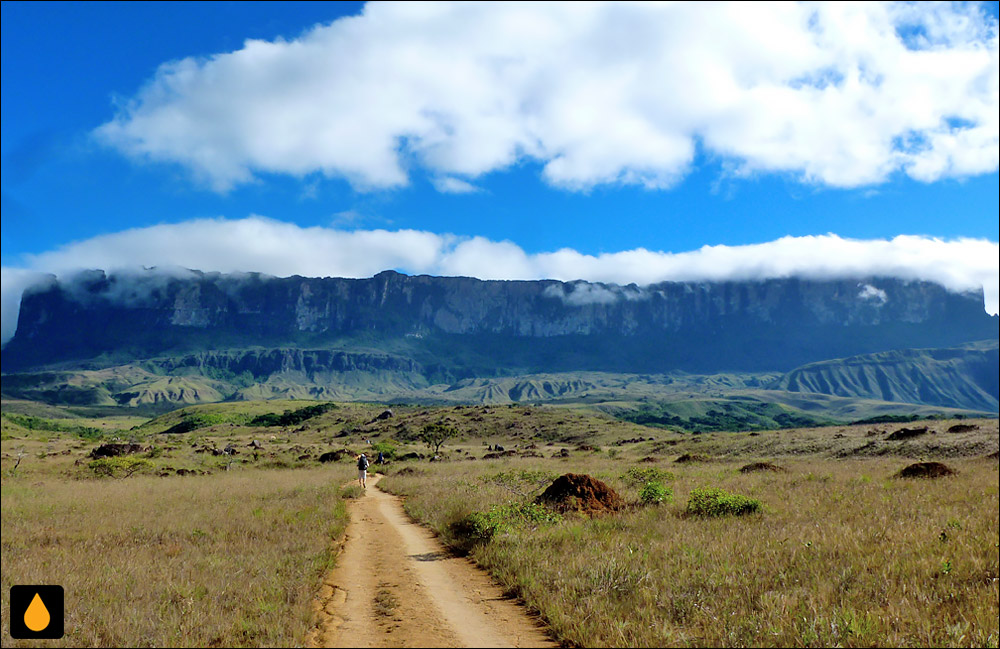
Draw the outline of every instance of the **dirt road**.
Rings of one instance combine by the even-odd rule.
[[[403,510],[400,499],[376,488],[379,476],[371,476],[364,496],[352,502],[345,542],[335,568],[326,578],[314,606],[319,623],[305,640],[309,647],[556,647],[538,622],[529,617],[524,609],[505,597],[488,576],[466,559],[450,556],[431,532],[413,522]]]

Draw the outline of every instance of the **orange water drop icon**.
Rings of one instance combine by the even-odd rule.
[[[48,626],[50,622],[50,614],[37,592],[25,612],[24,617],[24,622],[28,629],[35,632],[40,632]]]

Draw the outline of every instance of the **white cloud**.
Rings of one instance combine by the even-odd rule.
[[[442,177],[433,180],[433,185],[439,192],[444,193],[462,194],[479,192],[480,188],[468,182],[458,178],[452,177]]]
[[[547,286],[542,295],[560,299],[567,304],[575,306],[583,306],[593,304],[608,304],[616,302],[622,299],[631,300],[643,299],[649,296],[636,287],[624,287],[616,285],[608,285],[577,282],[564,287],[555,285]]]
[[[13,334],[21,292],[45,271],[65,276],[83,268],[112,270],[154,266],[170,269],[185,268],[223,272],[255,271],[276,276],[368,277],[388,268],[409,273],[476,277],[482,279],[530,279],[582,280],[620,285],[616,287],[598,287],[580,284],[560,297],[580,305],[618,297],[642,299],[642,291],[627,284],[646,285],[662,281],[716,281],[789,277],[820,278],[885,276],[936,282],[954,291],[985,290],[986,311],[997,314],[1000,300],[1000,245],[980,238],[947,240],[905,235],[888,240],[852,240],[833,235],[786,237],[771,242],[740,246],[707,246],[695,251],[675,253],[639,249],[590,256],[571,249],[530,255],[514,243],[410,230],[341,230],[319,227],[304,227],[256,216],[238,220],[208,219],[134,229],[81,241],[26,259],[25,268],[3,268],[3,341]]]
[[[110,269],[149,266],[171,266],[224,272],[259,271],[278,276],[370,276],[387,268],[429,268],[442,254],[451,237],[411,230],[363,230],[345,231],[320,227],[303,228],[296,225],[255,216],[240,220],[207,219],[133,229],[77,242],[43,254],[26,256],[29,267],[63,273],[82,268],[99,268]]]
[[[35,271],[16,268],[2,267],[0,271],[0,341],[5,343],[15,334],[22,294],[28,288],[45,282],[49,275]]]
[[[180,163],[221,191],[265,173],[343,177],[361,189],[405,186],[414,165],[427,169],[440,191],[469,190],[468,180],[529,158],[541,162],[547,182],[575,190],[611,182],[669,188],[696,162],[696,142],[707,154],[722,157],[736,173],[787,172],[811,183],[847,187],[877,184],[900,172],[922,181],[990,172],[998,169],[1000,88],[997,24],[978,4],[778,3],[380,3],[365,5],[364,14],[317,26],[294,41],[247,40],[241,50],[166,63],[97,135],[106,142],[135,157]]]
[[[885,304],[888,300],[887,292],[882,289],[877,288],[869,284],[860,284],[861,291],[859,292],[858,297],[863,300],[877,302],[879,306]]]

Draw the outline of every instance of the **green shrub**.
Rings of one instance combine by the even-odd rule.
[[[644,485],[640,491],[639,496],[641,502],[646,505],[659,504],[672,501],[673,495],[672,490],[661,482],[657,481],[649,481]]]
[[[666,482],[673,481],[675,477],[673,473],[656,467],[632,467],[620,476],[623,481],[633,486],[639,486],[651,482]]]
[[[492,506],[489,511],[472,513],[457,522],[453,527],[453,531],[461,539],[476,541],[488,541],[498,534],[516,529],[531,528],[554,524],[562,519],[561,515],[541,505],[531,502]]]
[[[144,471],[152,467],[152,463],[147,459],[128,456],[121,456],[117,457],[110,457],[97,459],[89,463],[89,467],[98,476],[121,478],[128,477],[136,473]]]
[[[761,501],[736,494],[732,494],[720,488],[705,487],[693,490],[690,495],[687,506],[687,513],[705,516],[740,515],[760,512],[763,507]]]
[[[398,452],[398,447],[392,441],[380,441],[372,445],[372,454],[375,458],[381,452],[385,460],[392,460],[396,459]]]

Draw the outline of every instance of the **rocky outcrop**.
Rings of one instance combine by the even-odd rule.
[[[145,449],[140,445],[132,443],[108,443],[100,446],[92,450],[89,456],[94,459],[98,459],[112,457],[116,457],[138,453]]]
[[[954,469],[940,462],[920,462],[906,466],[893,476],[897,478],[938,478],[953,475],[957,473]]]

